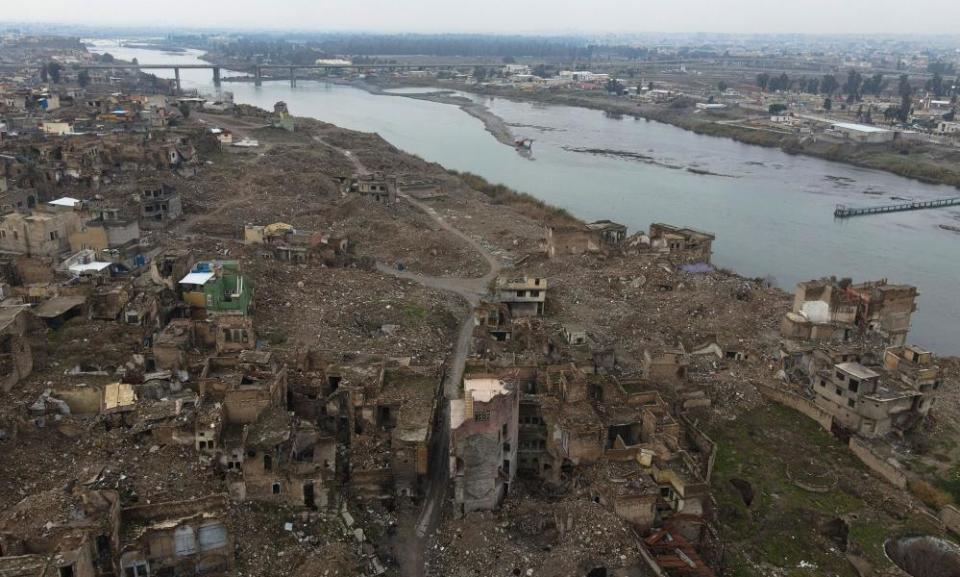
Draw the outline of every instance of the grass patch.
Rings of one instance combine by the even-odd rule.
[[[423,321],[427,316],[429,311],[425,308],[417,305],[406,305],[403,309],[403,314],[408,321],[415,322]]]
[[[466,185],[488,197],[493,204],[507,205],[515,208],[522,214],[530,218],[550,224],[583,224],[565,209],[550,205],[529,194],[516,191],[502,184],[493,184],[482,177],[472,173],[451,171],[451,173],[459,177]]]
[[[880,571],[891,566],[882,548],[889,537],[910,532],[937,533],[936,529],[918,517],[899,520],[860,497],[859,484],[866,482],[866,470],[846,446],[803,415],[778,405],[772,404],[747,413],[734,421],[711,427],[707,432],[717,443],[719,448],[712,481],[712,491],[716,499],[722,539],[728,543],[725,573],[739,577],[758,577],[770,574],[771,566],[779,568],[777,574],[792,576],[835,575],[841,577],[855,577],[857,573],[837,544],[824,532],[827,523],[841,517],[849,523],[848,551],[868,560]],[[839,482],[835,488],[825,493],[810,492],[795,486],[787,471],[800,472],[806,467],[826,468],[837,474]],[[731,484],[731,479],[743,479],[751,484],[755,497],[750,507],[745,505],[740,494]]]

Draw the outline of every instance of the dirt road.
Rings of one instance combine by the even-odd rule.
[[[405,194],[400,194],[400,199],[428,215],[437,226],[461,239],[474,249],[487,264],[488,272],[480,278],[434,277],[399,270],[383,263],[376,265],[379,272],[418,283],[426,287],[454,293],[466,301],[467,306],[449,362],[444,387],[444,399],[440,406],[438,421],[431,441],[427,483],[422,508],[414,526],[406,525],[399,527],[395,541],[395,548],[402,575],[406,577],[422,577],[425,573],[425,553],[426,537],[436,529],[447,496],[449,466],[448,459],[450,435],[449,420],[449,401],[460,397],[460,385],[471,343],[474,325],[472,310],[488,292],[489,285],[500,273],[502,266],[498,260],[482,243],[451,225],[433,208]],[[353,152],[329,144],[318,137],[314,137],[317,142],[342,154],[351,161],[359,174],[366,174],[370,172]]]

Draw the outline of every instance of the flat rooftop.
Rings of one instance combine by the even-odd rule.
[[[836,364],[836,368],[851,375],[864,380],[878,378],[880,375],[872,370],[856,362],[847,362],[847,363]]]
[[[893,131],[885,128],[868,125],[853,123],[834,123],[832,127],[839,129],[867,133],[888,133]]]

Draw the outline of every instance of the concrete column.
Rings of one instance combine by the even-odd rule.
[[[181,86],[180,69],[178,68],[174,68],[175,76],[175,88],[178,95],[181,91]]]
[[[291,87],[295,87],[296,85],[296,76],[295,69],[294,67],[290,67],[289,71],[290,77],[290,83]]]
[[[211,70],[213,70],[213,80],[214,86],[219,87],[221,84],[221,70],[219,67],[215,67]]]
[[[255,86],[261,86],[262,84],[262,71],[260,67],[256,65],[255,70]]]

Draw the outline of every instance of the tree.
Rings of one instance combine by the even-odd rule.
[[[60,73],[63,66],[57,62],[50,62],[47,66],[48,75],[51,81],[56,84],[60,82]]]
[[[884,116],[885,120],[889,122],[894,120],[898,118],[899,116],[900,107],[891,105],[887,107],[884,111]]]
[[[780,103],[776,103],[769,106],[768,110],[770,114],[776,116],[781,114],[787,110],[787,106]]]
[[[824,110],[828,111],[828,112],[832,110],[832,99],[828,96],[824,101],[823,106]]]
[[[78,74],[77,78],[78,84],[82,87],[86,87],[90,82],[90,76],[88,70],[81,70]]]
[[[39,71],[41,82],[47,82],[49,78],[47,66],[42,66]]]
[[[133,65],[138,66],[139,66],[139,63],[138,58],[134,57],[131,62],[132,62]]]
[[[820,83],[820,89],[823,94],[827,96],[832,96],[836,92],[839,87],[839,83],[833,75],[825,75]]]
[[[777,90],[784,91],[789,91],[792,84],[789,77],[786,73],[781,73],[777,80]]]
[[[880,95],[886,87],[887,82],[884,76],[880,73],[876,73],[870,78],[865,80],[862,88],[862,92],[871,94],[875,96],[880,96]]]
[[[939,98],[944,95],[944,83],[942,75],[937,71],[930,80],[926,84],[926,90],[934,95],[934,97]]]
[[[178,110],[185,120],[190,117],[191,110],[189,106],[186,102],[181,102],[178,106]]]
[[[474,79],[478,82],[482,82],[486,79],[487,71],[485,67],[478,66],[474,68],[473,73]]]
[[[614,78],[610,78],[606,84],[606,89],[608,93],[612,93],[617,95],[621,95],[624,91],[624,87],[618,80]]]
[[[902,123],[906,123],[909,120],[912,108],[912,103],[913,89],[909,81],[908,75],[902,74],[899,81],[898,91],[901,97],[901,105],[900,105],[897,117]]]
[[[110,53],[109,53],[104,52],[100,57],[100,61],[103,63],[113,63],[115,59],[114,58]]]
[[[516,60],[513,56],[509,55],[503,57],[502,62],[504,64],[516,64]]]
[[[943,120],[948,122],[952,122],[955,120],[956,116],[956,108],[952,108],[951,111],[943,115]]]
[[[898,90],[898,94],[902,97],[906,94],[912,94],[913,90],[909,80],[909,76],[906,74],[902,74],[899,78]]]
[[[862,99],[861,90],[863,83],[863,77],[857,70],[850,70],[848,74],[847,80],[844,88],[847,95],[847,102],[851,104]]]
[[[762,91],[766,91],[768,86],[770,82],[770,75],[766,73],[762,73],[757,75],[756,80],[757,85]]]
[[[728,84],[724,81],[720,80],[722,81],[719,81],[717,87],[719,92],[724,93],[728,88]]]

